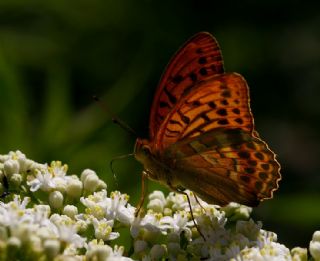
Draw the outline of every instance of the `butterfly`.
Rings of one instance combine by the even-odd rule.
[[[187,41],[172,58],[163,75],[157,88],[151,109],[149,128],[150,134],[149,139],[136,139],[134,156],[144,165],[144,177],[160,182],[175,191],[181,192],[185,189],[189,189],[202,199],[211,204],[225,205],[231,202],[235,202],[249,206],[257,206],[259,202],[273,197],[273,192],[278,189],[278,184],[281,179],[280,166],[276,159],[274,154],[260,137],[254,127],[254,122],[249,103],[249,90],[245,79],[237,73],[225,73],[221,51],[215,38],[207,32],[200,32]]]

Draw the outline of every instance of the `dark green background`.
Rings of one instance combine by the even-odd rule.
[[[109,191],[116,188],[109,166],[110,160],[116,156],[132,152],[135,138],[113,124],[109,115],[99,108],[91,97],[94,93],[104,101],[112,112],[118,115],[137,131],[140,137],[147,137],[149,110],[157,83],[166,64],[181,44],[198,31],[209,31],[218,39],[224,56],[226,70],[240,73],[247,79],[251,93],[251,106],[254,114],[257,130],[277,154],[282,167],[283,180],[273,199],[263,203],[254,212],[255,218],[264,221],[264,227],[278,233],[279,241],[291,246],[307,246],[313,231],[320,228],[320,175],[319,171],[320,149],[320,19],[319,6],[309,4],[305,1],[243,1],[239,3],[228,1],[169,1],[105,0],[31,1],[1,0],[0,8],[0,154],[19,149],[38,162],[62,160],[70,165],[70,173],[78,173],[85,168],[92,168],[109,184]],[[132,195],[132,203],[136,204],[140,190],[140,178],[141,166],[131,158],[114,163],[120,185],[118,189]],[[151,183],[150,190],[156,186]]]

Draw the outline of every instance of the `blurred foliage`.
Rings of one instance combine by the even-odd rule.
[[[19,149],[39,162],[47,162],[54,159],[62,160],[69,164],[71,172],[78,172],[85,168],[95,169],[107,182],[110,190],[117,188],[109,167],[110,160],[117,156],[132,152],[135,139],[110,121],[112,113],[117,114],[143,137],[147,137],[149,110],[158,80],[170,57],[182,43],[198,31],[210,31],[218,40],[223,52],[227,71],[235,71],[244,75],[250,86],[252,107],[258,131],[276,153],[282,166],[283,181],[274,199],[261,204],[255,211],[256,218],[260,218],[267,228],[279,234],[279,240],[290,246],[307,246],[314,230],[320,227],[320,175],[319,171],[320,139],[320,74],[320,22],[319,5],[296,1],[245,1],[237,2],[225,1],[139,1],[127,0],[107,1],[99,0],[39,1],[1,0],[0,5],[0,141],[1,153]],[[137,202],[140,191],[140,173],[142,168],[135,160],[128,158],[114,163],[119,183],[118,189],[131,194],[133,203]],[[108,108],[106,113],[92,100],[92,95],[98,95]],[[152,182],[148,189],[164,188]]]

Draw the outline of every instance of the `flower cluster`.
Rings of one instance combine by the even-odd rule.
[[[287,247],[277,242],[277,234],[263,230],[261,222],[255,222],[250,218],[251,208],[234,203],[222,208],[215,205],[210,205],[198,198],[189,191],[184,194],[170,193],[166,197],[161,191],[155,191],[149,195],[149,199],[145,212],[136,217],[136,208],[128,204],[129,196],[116,191],[107,193],[106,185],[93,170],[84,170],[79,177],[75,175],[67,175],[67,166],[57,161],[50,164],[40,164],[28,159],[19,151],[0,156],[0,233],[0,260],[144,260],[250,260],[307,260],[307,249],[295,248],[290,251]],[[320,260],[320,231],[316,231],[310,243],[310,253],[315,260]],[[122,229],[127,229],[132,239],[132,247],[125,249],[112,243],[121,236]],[[189,205],[187,196],[191,200]],[[190,206],[194,217],[192,218]]]

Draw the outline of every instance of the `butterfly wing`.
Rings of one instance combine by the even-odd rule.
[[[187,139],[176,143],[167,148],[164,153],[164,157],[167,162],[175,160],[171,163],[174,169],[172,180],[174,186],[181,186],[192,190],[203,199],[210,203],[224,205],[232,201],[251,206],[256,206],[260,201],[268,198],[272,198],[273,192],[278,189],[278,183],[281,178],[279,171],[281,167],[276,160],[274,154],[262,140],[253,136],[249,132],[239,129],[230,129],[218,128],[196,137]]]
[[[200,82],[213,75],[224,73],[222,56],[217,42],[211,34],[204,32],[202,32],[197,34],[184,44],[174,56],[169,63],[161,79],[154,98],[151,110],[150,121],[150,139],[153,140],[162,123],[168,114],[180,99],[183,96],[189,92]]]
[[[217,128],[239,128],[249,133],[253,133],[254,126],[253,122],[253,118],[250,110],[249,103],[248,87],[244,78],[238,74],[233,73],[214,76],[199,84],[187,95],[181,98],[178,104],[173,108],[160,127],[154,139],[154,145],[156,149],[161,151],[170,145],[181,140],[197,136]]]

